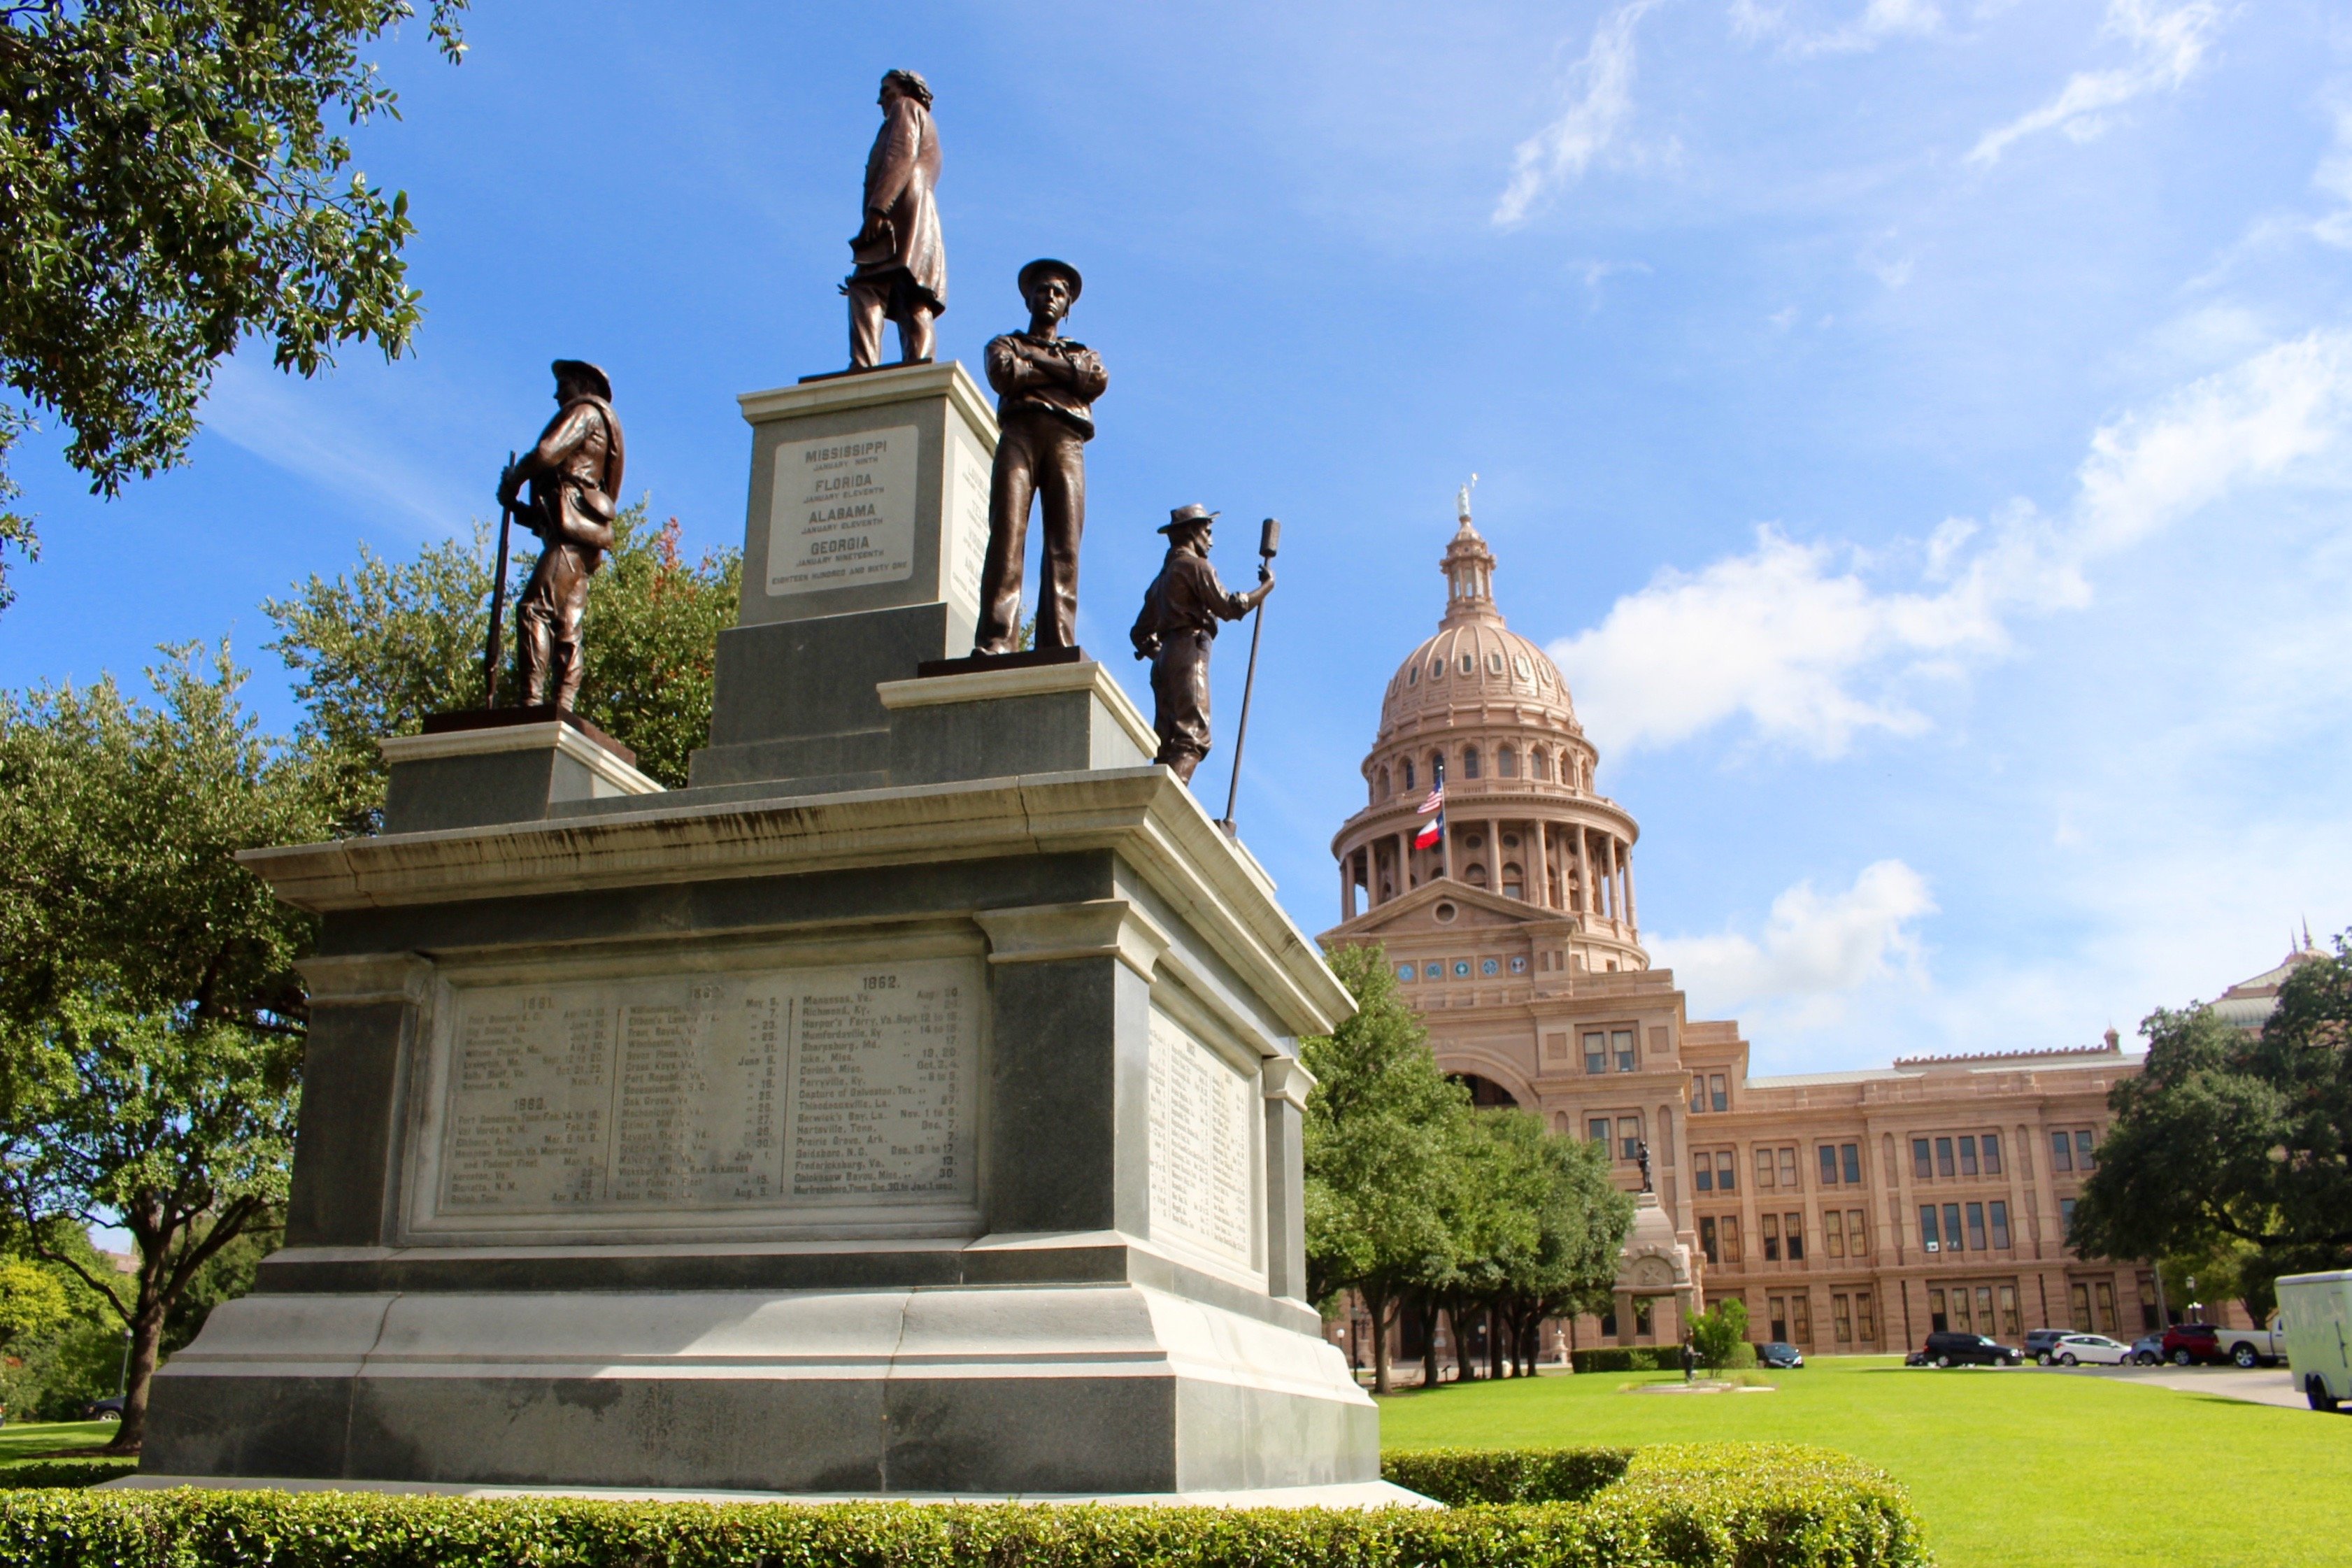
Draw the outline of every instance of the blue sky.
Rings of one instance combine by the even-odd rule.
[[[440,65],[416,28],[381,52],[407,118],[359,134],[370,177],[411,192],[427,315],[413,357],[392,366],[362,353],[315,384],[229,363],[188,468],[99,503],[37,437],[16,464],[46,542],[0,626],[0,682],[131,673],[166,640],[233,636],[273,726],[294,717],[257,604],[301,577],[464,529],[545,411],[547,360],[577,353],[608,367],[631,432],[631,483],[703,546],[740,542],[749,441],[732,397],[843,363],[842,275],[880,70],[920,68],[938,90],[952,291],[941,351],[966,360],[1022,316],[1010,278],[1033,255],[1066,256],[1087,276],[1071,327],[1110,367],[1091,465],[1082,633],[1142,698],[1141,668],[1118,657],[1167,507],[1196,498],[1228,512],[1227,572],[1245,580],[1249,520],[1286,519],[1242,802],[1244,833],[1309,931],[1337,917],[1328,836],[1359,802],[1381,685],[1438,615],[1452,493],[1471,471],[1511,624],[1555,649],[1601,754],[1601,784],[1641,818],[1640,907],[1700,1016],[1743,1018],[1759,1070],[1814,1070],[1915,1052],[2078,1044],[2275,963],[2293,924],[2352,925],[2352,14],[2293,0],[1626,0],[1621,4],[1020,9],[905,5],[889,11],[779,5],[675,8],[479,0],[464,67]],[[1222,802],[1244,646],[1229,638],[1219,677],[1223,733],[1200,781]]]

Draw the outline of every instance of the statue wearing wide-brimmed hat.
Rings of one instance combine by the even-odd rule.
[[[1271,567],[1261,564],[1259,586],[1246,594],[1225,591],[1208,558],[1216,512],[1195,503],[1172,510],[1170,521],[1157,531],[1170,537],[1170,547],[1161,569],[1145,593],[1143,606],[1129,635],[1138,658],[1151,658],[1156,731],[1161,743],[1154,761],[1167,765],[1187,784],[1212,746],[1210,721],[1210,657],[1219,621],[1242,620],[1267,596],[1275,584]]]
[[[612,525],[625,464],[623,429],[611,405],[612,387],[604,371],[586,361],[557,360],[552,364],[559,409],[530,450],[506,469],[499,485],[498,499],[543,541],[543,548],[516,610],[519,673],[526,704],[572,709],[583,671],[581,630],[591,580],[614,542]],[[530,491],[527,503],[517,500],[526,480]]]
[[[975,654],[1001,654],[1012,650],[1021,613],[1026,531],[1033,496],[1039,502],[1044,533],[1034,645],[1039,649],[1075,648],[1078,556],[1085,519],[1084,444],[1096,433],[1090,407],[1108,387],[1107,371],[1092,350],[1058,335],[1060,324],[1084,287],[1077,268],[1059,260],[1040,258],[1021,268],[1017,281],[1031,315],[1029,330],[992,339],[984,353],[990,384],[999,395],[1000,437],[992,471],[989,543],[982,577]]]

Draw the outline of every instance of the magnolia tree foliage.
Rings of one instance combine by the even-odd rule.
[[[1746,1342],[1748,1316],[1744,1301],[1736,1296],[1724,1299],[1714,1308],[1693,1314],[1689,1326],[1691,1342],[1699,1362],[1712,1371],[1732,1366],[1755,1353]]]
[[[403,353],[419,320],[418,295],[406,286],[403,247],[413,232],[404,193],[383,194],[352,167],[350,142],[333,128],[397,113],[394,97],[360,51],[415,14],[408,0],[13,0],[0,6],[0,377],[25,403],[0,410],[0,460],[31,412],[49,411],[71,435],[64,456],[104,493],[184,459],[216,365],[249,336],[263,341],[278,369],[312,376],[348,342],[372,342],[389,357]],[[463,55],[457,17],[467,0],[434,0],[427,30],[448,59]],[[0,516],[0,550],[32,547],[27,521]]]
[[[384,736],[415,733],[429,712],[480,706],[493,568],[490,534],[478,525],[470,541],[430,543],[408,563],[388,563],[363,549],[358,568],[331,580],[317,576],[265,606],[278,633],[271,645],[296,677],[296,696],[307,711],[297,736],[320,770],[341,833],[373,832],[382,809],[386,776],[377,743]],[[690,563],[679,553],[677,520],[652,528],[642,500],[614,519],[614,547],[593,583],[583,632],[586,658],[577,711],[636,751],[639,768],[671,788],[686,784],[688,757],[709,738],[717,635],[735,622],[740,591],[740,554],[719,551]],[[533,563],[527,557],[513,569],[507,629],[513,626],[511,605]],[[501,650],[503,694],[516,691],[511,641]]]
[[[206,668],[189,647],[150,674],[155,702],[131,702],[110,682],[0,696],[0,1187],[29,1252],[73,1272],[131,1331],[131,1352],[120,1447],[135,1447],[142,1435],[147,1387],[169,1313],[210,1258],[274,1210],[285,1194],[307,1004],[294,963],[312,937],[310,919],[280,904],[233,857],[249,846],[316,839],[325,829],[314,780],[302,762],[266,744],[237,699],[242,678],[223,649]],[[118,1226],[133,1238],[137,1270],[127,1278],[57,1242],[60,1228]]]
[[[2352,1267],[2352,952],[2339,936],[2335,955],[2303,963],[2283,982],[2275,1009],[2258,1035],[2232,1027],[2207,1008],[2154,1013],[2141,1026],[2150,1045],[2145,1068],[2110,1091],[2114,1120],[2075,1211],[2069,1243],[2085,1256],[2226,1260],[2233,1278],[2221,1288],[2256,1303],[2267,1300],[2269,1282],[2282,1273]]]
[[[1519,1366],[1532,1364],[1541,1319],[1581,1309],[1610,1285],[1633,1214],[1633,1199],[1613,1188],[1602,1152],[1580,1142],[1550,1134],[1527,1111],[1474,1110],[1467,1089],[1439,1071],[1419,1017],[1403,1000],[1381,948],[1337,949],[1328,958],[1360,1009],[1329,1036],[1301,1040],[1301,1058],[1318,1079],[1305,1120],[1309,1290],[1322,1303],[1352,1288],[1374,1320],[1374,1386],[1384,1394],[1391,1387],[1387,1333],[1406,1300],[1418,1303],[1428,1323],[1443,1310],[1455,1320],[1457,1351],[1465,1313],[1490,1312]],[[1424,1338],[1424,1375],[1434,1382],[1436,1363],[1433,1334]]]

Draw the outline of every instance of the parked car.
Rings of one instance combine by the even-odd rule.
[[[2313,1410],[2331,1411],[2352,1397],[2352,1272],[2336,1271],[2280,1277],[2275,1286],[2289,1363],[2300,1380]]]
[[[2221,1363],[2231,1358],[2221,1348],[2216,1326],[2201,1323],[2175,1324],[2165,1331],[2161,1343],[2161,1356],[2178,1365]]]
[[[2058,1342],[2066,1336],[2068,1330],[2044,1327],[2029,1331],[2024,1338],[2021,1348],[2026,1356],[2042,1365],[2052,1365],[2056,1359],[2055,1348]]]
[[[2131,1358],[2131,1347],[2105,1336],[2089,1333],[2070,1333],[2063,1336],[2057,1343],[2054,1360],[2063,1366],[2073,1366],[2082,1363],[2122,1365]]]
[[[84,1420],[118,1421],[121,1418],[123,1401],[121,1396],[110,1396],[92,1402],[86,1406],[83,1415]]]
[[[2164,1336],[2160,1331],[2141,1336],[2132,1342],[2130,1359],[2134,1364],[2149,1367],[2158,1364],[2163,1361],[2162,1344]]]
[[[2263,1328],[2248,1330],[2216,1327],[2216,1340],[2221,1352],[2241,1369],[2275,1363],[2285,1357],[2284,1335],[2279,1326],[2281,1314],[2274,1310]]]
[[[1764,1367],[1773,1369],[1801,1369],[1804,1363],[1801,1352],[1796,1346],[1785,1342],[1774,1342],[1763,1345],[1759,1352],[1759,1363]]]
[[[1970,1364],[2000,1365],[2021,1365],[2025,1357],[2020,1348],[2000,1345],[1988,1336],[1953,1331],[1941,1331],[1929,1334],[1920,1356],[1925,1363],[1939,1367]]]

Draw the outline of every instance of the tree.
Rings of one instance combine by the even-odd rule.
[[[2141,1026],[2150,1044],[2145,1069],[2110,1091],[2114,1120],[2075,1211],[2068,1242],[2082,1255],[2139,1258],[2232,1255],[2238,1278],[2226,1289],[2258,1300],[2280,1273],[2352,1267],[2352,952],[2339,936],[2335,954],[2299,964],[2282,984],[2275,1010],[2257,1036],[2233,1027],[2206,1008],[2156,1012]]]
[[[310,771],[261,740],[236,697],[243,677],[222,648],[206,672],[191,647],[149,674],[159,700],[152,708],[127,702],[112,683],[0,696],[0,1189],[33,1254],[64,1267],[103,1300],[131,1333],[127,1399],[116,1447],[135,1450],[142,1436],[148,1387],[168,1315],[208,1259],[276,1209],[286,1191],[307,1002],[293,963],[313,936],[310,919],[279,903],[233,858],[243,847],[315,839],[325,830]],[[60,1226],[118,1226],[132,1236],[138,1269],[127,1278],[57,1242]]]
[[[395,98],[359,50],[415,14],[409,0],[14,0],[0,9],[0,377],[36,410],[51,410],[72,434],[65,456],[102,494],[184,460],[215,368],[249,333],[268,339],[278,368],[313,376],[345,342],[373,342],[390,358],[404,353],[419,319],[418,294],[406,287],[403,247],[413,232],[404,192],[385,195],[351,165],[350,143],[327,129],[331,110],[354,125],[397,111]],[[447,59],[463,57],[458,17],[467,0],[434,0],[428,30]],[[28,521],[0,515],[0,550],[33,548]],[[29,412],[0,407],[0,462]]]
[[[1715,1308],[1694,1314],[1689,1324],[1692,1343],[1700,1363],[1710,1370],[1719,1370],[1734,1364],[1745,1348],[1748,1319],[1744,1301],[1735,1296],[1722,1300]]]
[[[1348,1288],[1358,1291],[1374,1321],[1375,1392],[1391,1392],[1387,1335],[1408,1289],[1462,1256],[1451,1221],[1463,1204],[1462,1131],[1471,1111],[1468,1092],[1438,1070],[1419,1019],[1402,999],[1381,949],[1357,947],[1334,951],[1328,963],[1356,1000],[1359,1011],[1330,1035],[1301,1039],[1300,1058],[1318,1081],[1307,1108],[1304,1134],[1309,1289],[1314,1300],[1327,1303]]]
[[[1539,1324],[1548,1318],[1570,1317],[1610,1300],[1625,1237],[1633,1221],[1634,1200],[1615,1186],[1604,1148],[1588,1141],[1545,1131],[1539,1118],[1523,1110],[1480,1112],[1489,1136],[1518,1145],[1535,1181],[1528,1212],[1532,1222],[1533,1240],[1496,1259],[1497,1284],[1490,1301],[1506,1331],[1512,1356],[1521,1369],[1532,1369],[1538,1357]]]
[[[493,566],[488,529],[478,524],[470,543],[452,540],[428,544],[410,563],[388,563],[363,548],[358,569],[331,581],[315,575],[287,598],[265,603],[278,635],[271,644],[296,677],[295,695],[307,710],[297,737],[326,779],[338,832],[370,833],[379,826],[386,777],[377,743],[384,736],[416,733],[430,712],[480,706]],[[709,737],[717,634],[735,622],[741,579],[739,552],[717,552],[690,565],[679,555],[677,520],[648,529],[646,501],[616,516],[614,547],[592,590],[583,635],[587,654],[579,712],[637,751],[640,769],[672,788],[686,784],[688,756]],[[502,650],[504,691],[515,689],[512,646]],[[519,563],[508,603],[530,569]]]

